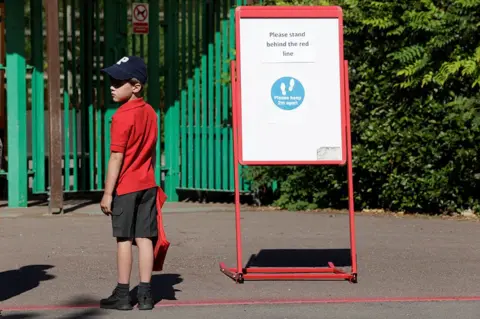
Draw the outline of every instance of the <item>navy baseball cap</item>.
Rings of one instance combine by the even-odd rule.
[[[147,80],[147,70],[146,66],[144,62],[140,57],[132,56],[127,56],[120,59],[119,61],[112,65],[101,70],[114,79],[122,81],[127,80],[134,78],[138,80],[143,84],[145,84]]]

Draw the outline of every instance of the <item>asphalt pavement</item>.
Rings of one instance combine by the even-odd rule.
[[[218,264],[224,262],[233,267],[236,263],[234,211],[226,206],[197,205],[177,209],[172,206],[165,212],[166,232],[172,245],[168,254],[164,271],[155,274],[153,280],[155,297],[158,302],[154,311],[146,312],[135,310],[128,312],[98,310],[98,300],[110,294],[116,281],[115,241],[111,236],[110,219],[94,212],[76,211],[60,216],[49,216],[43,212],[11,214],[3,217],[0,208],[0,307],[3,317],[10,318],[224,318],[433,318],[478,318],[480,307],[480,271],[479,222],[428,218],[357,215],[358,284],[352,284],[345,281],[249,281],[238,285],[221,273]],[[242,212],[243,266],[249,262],[261,266],[324,266],[328,260],[350,271],[348,217],[344,214],[271,211]],[[138,278],[135,258],[131,289],[135,288]]]

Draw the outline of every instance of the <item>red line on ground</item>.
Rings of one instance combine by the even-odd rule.
[[[167,301],[158,303],[155,308],[169,307],[205,306],[247,305],[284,304],[328,304],[367,303],[382,303],[405,302],[436,302],[459,301],[480,301],[480,296],[454,296],[452,297],[407,297],[373,298],[360,298],[316,299],[272,299],[250,300],[226,300],[174,301]],[[30,306],[2,306],[1,311],[35,311],[89,309],[99,308],[98,305],[34,305]]]

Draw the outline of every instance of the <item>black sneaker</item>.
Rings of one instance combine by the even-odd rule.
[[[118,288],[117,288],[113,291],[112,295],[107,298],[100,301],[100,308],[107,309],[126,310],[130,310],[134,309],[131,303],[129,292],[125,295],[119,293]]]
[[[154,308],[154,304],[152,296],[150,292],[145,292],[143,293],[139,293],[137,297],[138,299],[138,309],[141,310],[150,310]]]

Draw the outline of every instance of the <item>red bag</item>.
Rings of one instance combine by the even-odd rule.
[[[156,205],[157,211],[157,220],[158,236],[154,245],[154,260],[153,271],[159,271],[163,270],[163,267],[168,248],[169,248],[170,244],[166,237],[163,224],[162,213],[162,208],[167,198],[166,194],[163,191],[160,186],[157,189]]]

